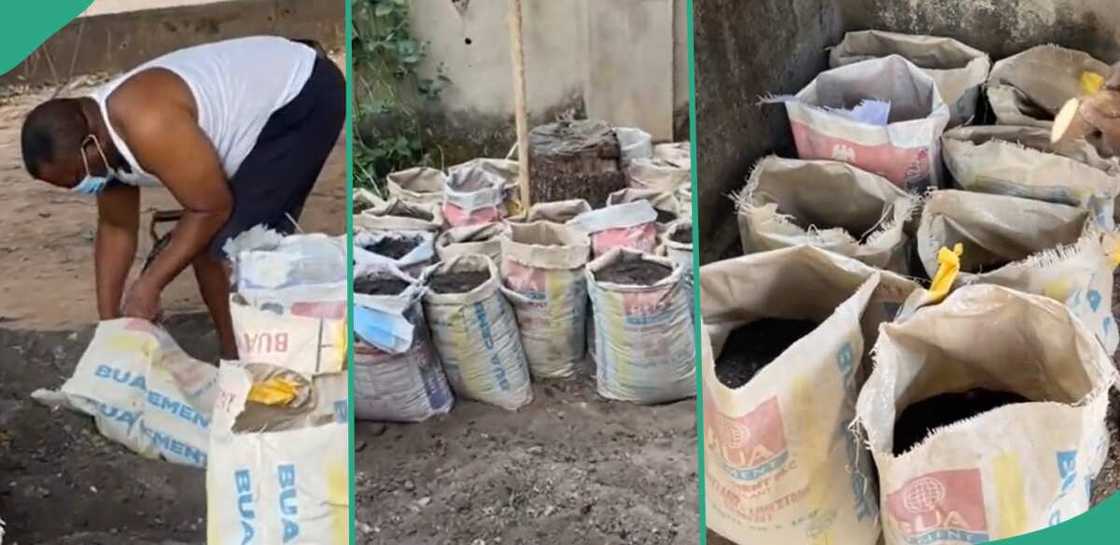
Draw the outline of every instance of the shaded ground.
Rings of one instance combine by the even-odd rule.
[[[515,413],[476,402],[458,402],[450,414],[417,424],[359,423],[356,433],[357,544],[362,545],[508,545],[548,543],[560,545],[593,544],[691,545],[698,542],[695,399],[653,407],[604,400],[595,391],[594,380],[588,372],[576,380],[533,384],[535,402]]]

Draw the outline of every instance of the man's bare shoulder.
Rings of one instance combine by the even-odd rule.
[[[110,123],[128,141],[130,137],[141,138],[149,138],[157,135],[161,127],[170,123],[197,122],[197,111],[193,95],[185,82],[172,71],[161,68],[152,68],[135,73],[113,90],[106,100],[106,107]]]

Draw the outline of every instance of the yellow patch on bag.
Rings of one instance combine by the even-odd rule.
[[[960,271],[960,259],[964,252],[963,244],[957,243],[952,250],[943,247],[939,250],[937,258],[939,263],[939,268],[932,282],[929,291],[931,302],[935,303],[947,296]]]
[[[1001,538],[1020,535],[1028,531],[1027,520],[1026,492],[1021,464],[1017,455],[1013,453],[1007,453],[995,458],[993,462],[993,472],[995,480],[999,518],[998,523],[998,533],[995,537]]]
[[[1079,81],[1082,92],[1087,95],[1093,95],[1100,91],[1104,84],[1105,78],[1101,75],[1090,71],[1086,71],[1081,74]]]
[[[295,399],[298,395],[299,385],[292,381],[281,377],[275,377],[262,382],[252,384],[247,399],[253,402],[269,406],[286,405]]]

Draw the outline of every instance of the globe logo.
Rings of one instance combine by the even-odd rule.
[[[750,440],[752,435],[750,428],[741,424],[732,423],[729,427],[729,447],[734,448],[742,448],[746,447]]]
[[[903,506],[911,513],[918,514],[931,512],[943,502],[946,496],[945,486],[938,480],[928,477],[923,477],[913,482],[903,493]]]

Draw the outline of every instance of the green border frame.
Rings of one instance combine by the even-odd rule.
[[[353,123],[354,109],[353,90],[352,35],[353,31],[352,18],[352,2],[348,0],[341,0],[346,2],[344,27],[346,76],[346,117],[345,126],[346,150],[345,165],[347,181],[346,214],[347,277],[348,288],[353,286],[354,261],[353,252],[353,207],[354,181],[353,172]],[[353,313],[354,305],[354,296],[353,289],[347,289],[347,318],[349,322],[347,328],[348,341],[347,345],[348,403],[349,426],[348,431],[349,519],[349,545],[357,545],[356,513],[357,508],[356,495],[356,417],[354,401],[354,375],[353,371],[354,351]]]

